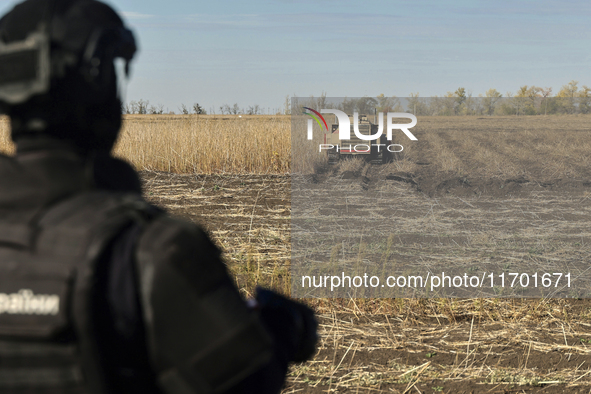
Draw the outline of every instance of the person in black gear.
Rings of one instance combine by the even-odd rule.
[[[133,35],[109,6],[94,0],[28,0],[17,5],[0,19],[0,112],[10,116],[12,140],[17,144],[14,157],[0,156],[0,393],[278,393],[283,385],[289,362],[302,362],[313,356],[317,339],[315,318],[310,308],[265,289],[257,289],[256,308],[247,307],[230,278],[216,246],[199,226],[174,219],[142,199],[140,178],[127,163],[109,156],[121,127],[121,102],[118,97],[114,59],[123,59],[127,75],[136,47]]]

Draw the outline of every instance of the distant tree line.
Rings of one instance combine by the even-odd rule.
[[[417,115],[525,115],[568,114],[586,114],[591,113],[591,88],[584,86],[580,89],[577,81],[572,81],[562,87],[556,95],[552,97],[552,88],[523,85],[515,93],[507,92],[504,97],[497,89],[489,89],[485,94],[475,97],[462,86],[453,92],[448,92],[444,97],[435,97],[427,99],[420,98],[418,93],[414,94],[407,100],[406,110]]]
[[[131,101],[125,105],[121,111],[125,114],[164,114],[164,108],[162,104],[154,105],[150,105],[149,101],[141,99],[137,101]]]
[[[461,87],[440,97],[420,97],[418,92],[410,94],[408,98],[389,97],[382,94],[375,97],[346,98],[337,104],[331,103],[324,92],[319,96],[302,99],[295,105],[301,107],[307,106],[319,109],[338,108],[349,114],[356,112],[367,114],[375,112],[408,112],[418,115],[437,115],[441,116],[466,115],[528,115],[551,114],[584,114],[591,113],[591,88],[584,85],[579,87],[578,82],[573,80],[561,88],[556,95],[552,97],[552,88],[523,85],[514,93],[507,91],[504,95],[492,87],[483,95],[473,96],[471,92]],[[225,104],[218,108],[220,114],[229,115],[292,114],[292,99],[286,95],[283,108],[263,108],[256,104],[244,108],[235,103],[233,105]],[[123,114],[174,114],[174,111],[164,111],[163,104],[151,105],[148,100],[141,99],[125,104],[122,108]],[[194,103],[192,107],[182,104],[178,109],[178,114],[204,114],[208,113],[199,103]],[[215,109],[211,106],[209,113],[216,114]]]
[[[181,104],[181,106],[179,109],[179,113],[185,115],[187,115],[191,113],[198,114],[198,115],[203,114],[207,114],[206,110],[199,104],[198,103],[194,103],[192,107],[192,112],[191,111],[185,104]]]
[[[553,88],[546,88],[523,85],[515,93],[507,92],[504,96],[495,89],[489,89],[484,95],[472,96],[471,92],[462,87],[441,97],[420,97],[418,92],[410,94],[408,98],[388,97],[381,93],[376,97],[346,98],[336,103],[330,102],[324,92],[318,97],[312,97],[298,100],[295,107],[312,107],[318,109],[337,108],[349,114],[356,112],[363,114],[371,114],[375,112],[406,112],[418,115],[446,116],[469,115],[529,115],[552,114],[586,114],[591,113],[591,88],[585,86],[579,87],[577,81],[571,81],[560,89],[556,96],[551,96]],[[291,107],[288,96],[283,109],[285,114],[291,114]]]
[[[260,115],[265,113],[264,109],[257,104],[250,106],[246,108],[240,108],[236,102],[233,106],[227,105],[229,104],[225,104],[219,107],[220,114],[237,115],[237,114],[252,115]],[[271,112],[269,108],[267,108],[267,115]]]
[[[122,114],[175,114],[175,111],[164,110],[164,106],[162,104],[154,105],[150,105],[149,101],[141,99],[137,101],[132,101],[122,106]],[[246,108],[242,108],[236,103],[232,106],[225,104],[219,107],[219,114],[236,115],[240,115],[281,114],[281,110],[278,108],[264,108],[256,104],[249,106]],[[195,103],[190,107],[182,103],[178,109],[178,113],[186,115],[191,114],[208,114],[204,107],[198,103]],[[211,114],[215,114],[213,107],[209,109]]]
[[[173,114],[176,112],[172,111],[164,110],[164,106],[162,104],[154,105],[150,105],[149,101],[141,99],[137,101],[132,101],[122,106],[122,114],[149,114],[153,115],[162,114]],[[208,114],[200,104],[194,103],[190,111],[185,104],[181,104],[179,111],[180,114],[188,114],[192,113],[199,114]]]

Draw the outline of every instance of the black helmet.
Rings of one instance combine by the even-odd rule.
[[[46,136],[72,141],[83,152],[98,150],[110,150],[115,142],[121,123],[121,104],[117,90],[117,77],[114,65],[115,58],[122,58],[125,62],[125,74],[129,73],[129,63],[135,54],[136,46],[133,34],[124,25],[121,19],[112,8],[96,0],[28,0],[17,5],[0,20],[0,113],[7,113],[11,118],[13,140]]]

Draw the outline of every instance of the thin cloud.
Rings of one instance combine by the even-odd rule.
[[[183,16],[184,19],[192,22],[210,26],[231,27],[243,27],[245,28],[262,26],[265,21],[265,16],[257,14],[236,14],[222,15],[200,14],[192,14],[190,15]]]
[[[139,13],[137,12],[124,11],[120,14],[122,14],[124,18],[129,19],[148,19],[154,17],[155,15]]]

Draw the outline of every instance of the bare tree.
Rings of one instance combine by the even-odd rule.
[[[163,105],[161,104],[159,104],[156,106],[151,105],[148,110],[148,113],[151,114],[163,114],[164,110]]]
[[[412,113],[415,115],[428,115],[430,111],[424,100],[419,97],[419,92],[415,93],[410,93],[409,97],[407,100],[407,108],[408,112]]]
[[[322,108],[327,108],[326,96],[326,92],[322,91],[321,95],[317,98],[316,99],[316,109],[319,110],[324,109]]]
[[[148,113],[148,108],[149,102],[150,101],[141,99],[137,101],[131,100],[125,107],[125,113],[130,114],[144,114]]]
[[[356,107],[360,114],[364,114],[368,115],[373,113],[375,108],[378,104],[378,102],[375,98],[369,97],[365,96],[367,97],[362,97],[357,100]],[[325,97],[322,97],[322,102],[324,102]]]
[[[128,102],[130,103],[126,106],[126,110],[128,114],[135,114],[139,112],[137,112],[138,106],[137,102],[132,100],[132,101]]]
[[[148,113],[148,109],[149,101],[147,100],[140,99],[137,103],[137,113],[140,114],[146,114]]]
[[[247,114],[250,115],[255,115],[259,114],[260,110],[258,103],[253,106],[249,106],[248,111],[247,109]]]
[[[194,103],[193,108],[194,113],[197,114],[206,114],[206,112],[198,103]]]
[[[377,96],[378,105],[377,103],[377,111],[386,113],[389,112],[401,112],[403,111],[400,105],[399,99],[394,96],[390,97],[386,97],[383,93]]]
[[[131,114],[131,107],[130,103],[124,103],[126,104],[122,104],[122,114]]]
[[[552,88],[550,87],[548,88],[541,88],[540,93],[540,94],[542,98],[542,102],[544,105],[544,114],[547,115],[547,113],[548,99],[552,92]]]
[[[471,115],[482,114],[482,109],[481,102],[480,100],[476,100],[472,95],[472,91],[468,90],[466,93],[466,98],[464,102],[465,110],[465,115]]]
[[[485,94],[485,98],[483,100],[484,105],[486,113],[489,115],[493,115],[495,111],[496,105],[502,96],[502,94],[495,89],[491,88],[492,89],[487,90]]]

